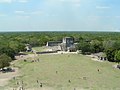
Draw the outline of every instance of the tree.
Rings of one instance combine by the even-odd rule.
[[[104,51],[105,51],[105,53],[106,53],[107,57],[108,58],[108,61],[116,62],[118,58],[118,55],[119,53],[118,52],[120,50],[120,42],[118,41],[117,40],[115,41],[115,40],[109,40],[109,41],[106,41],[103,43],[103,46],[104,46]],[[116,56],[115,56],[116,55]],[[115,58],[116,57],[116,58]]]
[[[115,60],[114,59],[115,53],[116,51],[114,49],[110,48],[106,50],[105,51],[108,61],[114,62]]]
[[[83,54],[86,54],[91,52],[90,43],[89,42],[81,41],[78,46],[78,50],[79,48],[81,50]]]
[[[7,46],[0,46],[0,54],[6,53],[5,54],[13,59],[14,59],[15,51],[11,48]]]
[[[103,51],[103,47],[102,42],[101,42],[97,40],[92,40],[90,44],[91,46],[91,52],[94,53],[102,52]]]
[[[10,57],[5,54],[1,54],[3,55],[0,55],[0,68],[4,69],[2,68],[7,67],[11,64],[10,63],[12,60]]]
[[[16,54],[20,52],[21,51],[25,51],[25,44],[21,43],[17,41],[10,41],[9,43],[9,47],[13,50],[14,50],[15,55]]]
[[[120,61],[120,50],[118,51],[116,51],[115,54],[115,61],[119,63]]]

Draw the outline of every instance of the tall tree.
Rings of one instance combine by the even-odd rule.
[[[120,50],[119,50],[115,52],[115,61],[119,63],[120,61]]]
[[[97,40],[92,40],[90,44],[91,45],[91,49],[92,53],[97,53],[103,51],[103,47],[102,42],[101,42]]]
[[[90,53],[91,52],[90,43],[89,42],[81,41],[78,46],[78,47],[82,52],[83,54]]]
[[[0,55],[0,68],[4,69],[2,68],[7,67],[11,64],[10,63],[12,60],[10,57],[5,54],[1,54],[3,55]]]

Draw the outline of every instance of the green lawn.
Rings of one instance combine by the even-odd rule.
[[[17,77],[16,80],[11,80],[9,84],[5,87],[19,87],[16,84],[17,81],[22,81],[24,82],[23,85],[26,89],[33,90],[120,90],[120,71],[117,69],[115,69],[112,67],[113,63],[105,62],[100,62],[92,61],[89,57],[81,55],[73,54],[62,54],[58,55],[39,55],[39,57],[40,61],[31,63],[31,62],[18,61],[15,65],[20,68],[20,70],[21,76]],[[40,84],[37,83],[37,80],[39,80],[39,83],[43,83],[43,87],[41,88],[40,89]],[[99,68],[100,72],[97,71]],[[48,88],[46,89],[41,89],[43,88]],[[71,82],[68,81],[70,80]],[[57,74],[56,72],[57,70]],[[86,80],[85,78],[86,76]],[[35,89],[32,89],[33,88]],[[75,88],[77,89],[74,89]]]
[[[4,87],[0,86],[0,90],[4,90]]]

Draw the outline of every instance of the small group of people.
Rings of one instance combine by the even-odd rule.
[[[40,83],[40,87],[43,87],[43,83]],[[39,84],[39,80],[37,80],[37,84]]]

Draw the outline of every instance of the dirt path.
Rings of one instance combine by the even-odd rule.
[[[19,76],[19,72],[18,68],[12,67],[12,69],[16,70],[13,72],[8,72],[4,73],[0,72],[0,86],[3,87],[9,83],[9,80],[13,79],[13,77],[15,77]],[[27,55],[26,57],[17,57],[17,60],[16,60],[12,62],[11,61],[11,65],[12,65],[17,62],[17,61],[21,59],[25,59],[31,56]],[[32,55],[32,57],[33,57],[33,56]]]
[[[34,59],[34,58],[39,56],[42,55],[50,55],[63,54],[79,54],[76,52],[68,52],[60,51],[56,53],[51,53],[39,54],[31,54],[18,56],[14,57],[18,60],[24,60],[29,58]],[[15,63],[15,62],[14,61],[14,63]]]
[[[2,73],[0,73],[0,86],[4,86],[8,84],[8,81],[14,77],[18,76],[18,69],[16,68],[12,68],[16,71],[14,72]]]

